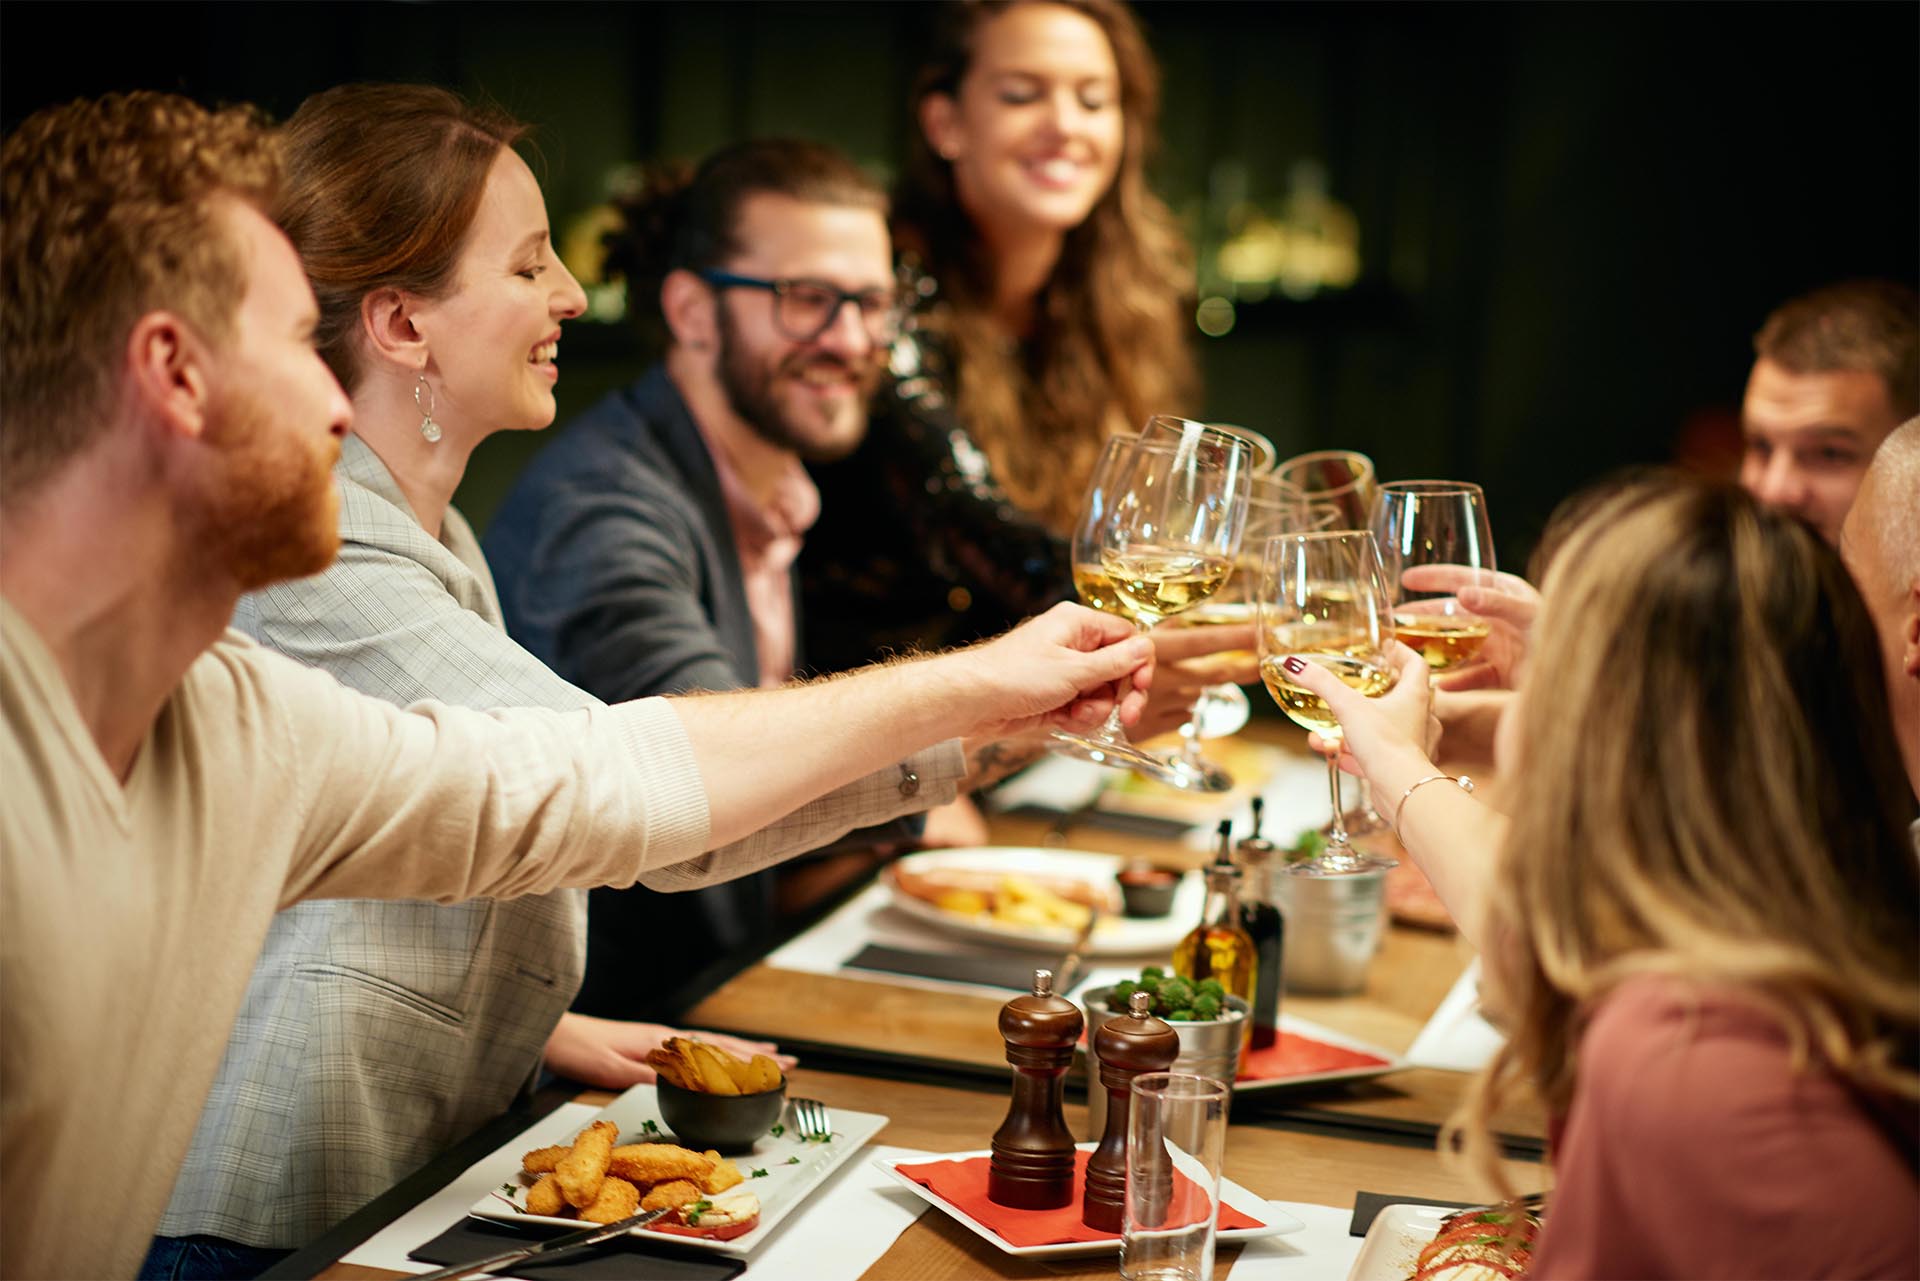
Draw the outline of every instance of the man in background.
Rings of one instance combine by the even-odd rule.
[[[1893,724],[1911,786],[1920,797],[1920,418],[1912,418],[1893,430],[1872,457],[1838,544],[1873,618],[1880,641]],[[1915,823],[1916,842],[1920,842],[1920,822]]]
[[[1740,483],[1760,500],[1802,516],[1833,543],[1877,447],[1894,427],[1920,410],[1920,366],[1916,356],[1920,301],[1913,289],[1885,281],[1855,281],[1825,287],[1782,305],[1769,316],[1754,340],[1756,358],[1742,405],[1743,454]]]

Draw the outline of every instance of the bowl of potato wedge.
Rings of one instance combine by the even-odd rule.
[[[774,1060],[762,1054],[746,1060],[695,1038],[673,1037],[647,1056],[658,1075],[656,1085],[661,1116],[678,1141],[693,1148],[713,1148],[722,1152],[747,1150],[779,1121],[785,1107],[786,1081]]]

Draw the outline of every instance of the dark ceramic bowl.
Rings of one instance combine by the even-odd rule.
[[[1137,864],[1124,867],[1115,877],[1121,893],[1124,914],[1129,917],[1144,918],[1165,916],[1171,911],[1182,874],[1167,869]]]
[[[786,1085],[784,1077],[778,1088],[750,1095],[723,1095],[687,1090],[662,1079],[657,1082],[657,1094],[662,1118],[680,1145],[697,1150],[715,1149],[724,1153],[748,1150],[779,1121],[784,1108]]]

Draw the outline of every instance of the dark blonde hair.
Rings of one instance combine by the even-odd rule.
[[[1738,488],[1664,475],[1591,501],[1548,571],[1520,728],[1527,764],[1488,900],[1488,986],[1511,1031],[1456,1124],[1478,1168],[1501,1185],[1487,1121],[1508,1094],[1530,1089],[1558,1116],[1572,1101],[1582,1023],[1600,999],[1629,977],[1654,973],[1739,989],[1779,1019],[1797,1062],[1811,1061],[1870,1093],[1920,1097],[1915,1048],[1920,1045],[1920,875],[1906,832],[1913,805],[1897,752],[1873,623],[1840,557],[1801,520],[1765,508]]]
[[[906,168],[895,198],[895,243],[920,257],[949,305],[935,324],[945,329],[956,367],[955,399],[961,418],[988,455],[1007,494],[1062,535],[1070,531],[1103,439],[1118,431],[1137,430],[1150,414],[1188,409],[1197,381],[1188,342],[1187,311],[1193,286],[1191,254],[1171,210],[1147,188],[1144,165],[1156,144],[1160,73],[1133,14],[1121,0],[961,0],[945,5],[936,23],[932,55],[917,76],[912,101],[914,119],[930,94],[958,95],[980,27],[1020,3],[1056,3],[1098,24],[1112,48],[1119,76],[1125,140],[1117,177],[1084,222],[1066,235],[1060,260],[1042,292],[1031,356],[1012,351],[991,316],[992,265],[958,200],[950,165],[935,154],[921,129],[912,130]]]
[[[247,280],[241,246],[220,222],[219,203],[223,196],[269,210],[280,188],[281,160],[276,138],[251,108],[209,110],[178,96],[144,91],[73,102],[33,114],[0,147],[4,216],[0,237],[0,501],[29,492],[90,443],[109,421],[127,335],[141,316],[163,309],[178,314],[205,340],[219,347],[228,341]]]
[[[478,211],[490,169],[502,151],[524,140],[530,129],[496,108],[471,103],[444,89],[424,85],[356,84],[325,90],[306,99],[285,126],[288,180],[277,218],[299,252],[321,309],[315,340],[322,356],[348,393],[358,382],[357,347],[362,299],[376,288],[395,288],[425,297],[439,297],[451,287],[458,260]]]
[[[1884,382],[1895,417],[1904,421],[1920,409],[1920,297],[1913,288],[1885,280],[1856,280],[1827,286],[1785,303],[1770,314],[1753,341],[1756,354],[1795,374],[1855,370],[1876,374]]]

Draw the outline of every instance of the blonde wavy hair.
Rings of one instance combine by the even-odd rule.
[[[1512,1095],[1530,1091],[1556,1116],[1571,1105],[1584,1019],[1607,993],[1632,976],[1655,974],[1737,989],[1781,1022],[1797,1067],[1818,1066],[1870,1093],[1920,1099],[1920,876],[1906,830],[1913,804],[1894,739],[1874,625],[1838,554],[1800,520],[1767,510],[1737,488],[1667,476],[1637,481],[1588,505],[1549,568],[1521,718],[1526,777],[1490,891],[1487,964],[1490,1000],[1506,1019],[1511,1038],[1479,1079],[1448,1138],[1505,1195],[1489,1118]]]
[[[906,168],[895,196],[895,238],[900,248],[920,257],[948,305],[928,323],[949,342],[956,373],[954,399],[961,418],[985,452],[1010,498],[1063,536],[1070,533],[1102,443],[1114,433],[1138,429],[1152,413],[1189,411],[1198,393],[1187,318],[1194,286],[1192,254],[1172,212],[1147,186],[1144,167],[1157,142],[1159,70],[1132,11],[1119,0],[1046,0],[1084,15],[1103,29],[1116,59],[1124,121],[1123,151],[1116,179],[1085,220],[1067,234],[1061,256],[1039,299],[1040,320],[1028,352],[1019,351],[992,316],[992,264],[956,196],[952,172],[917,127],[911,131]],[[935,27],[932,54],[916,77],[911,106],[916,121],[923,101],[932,94],[958,95],[978,28],[1024,0],[960,0],[944,5]]]
[[[268,216],[280,189],[282,164],[279,140],[253,108],[207,109],[176,95],[142,91],[77,101],[37,112],[18,127],[0,150],[0,421],[0,502],[29,493],[108,426],[128,333],[141,315],[169,309],[217,348],[228,342],[247,281],[241,246],[221,221],[220,199],[248,202]]]

